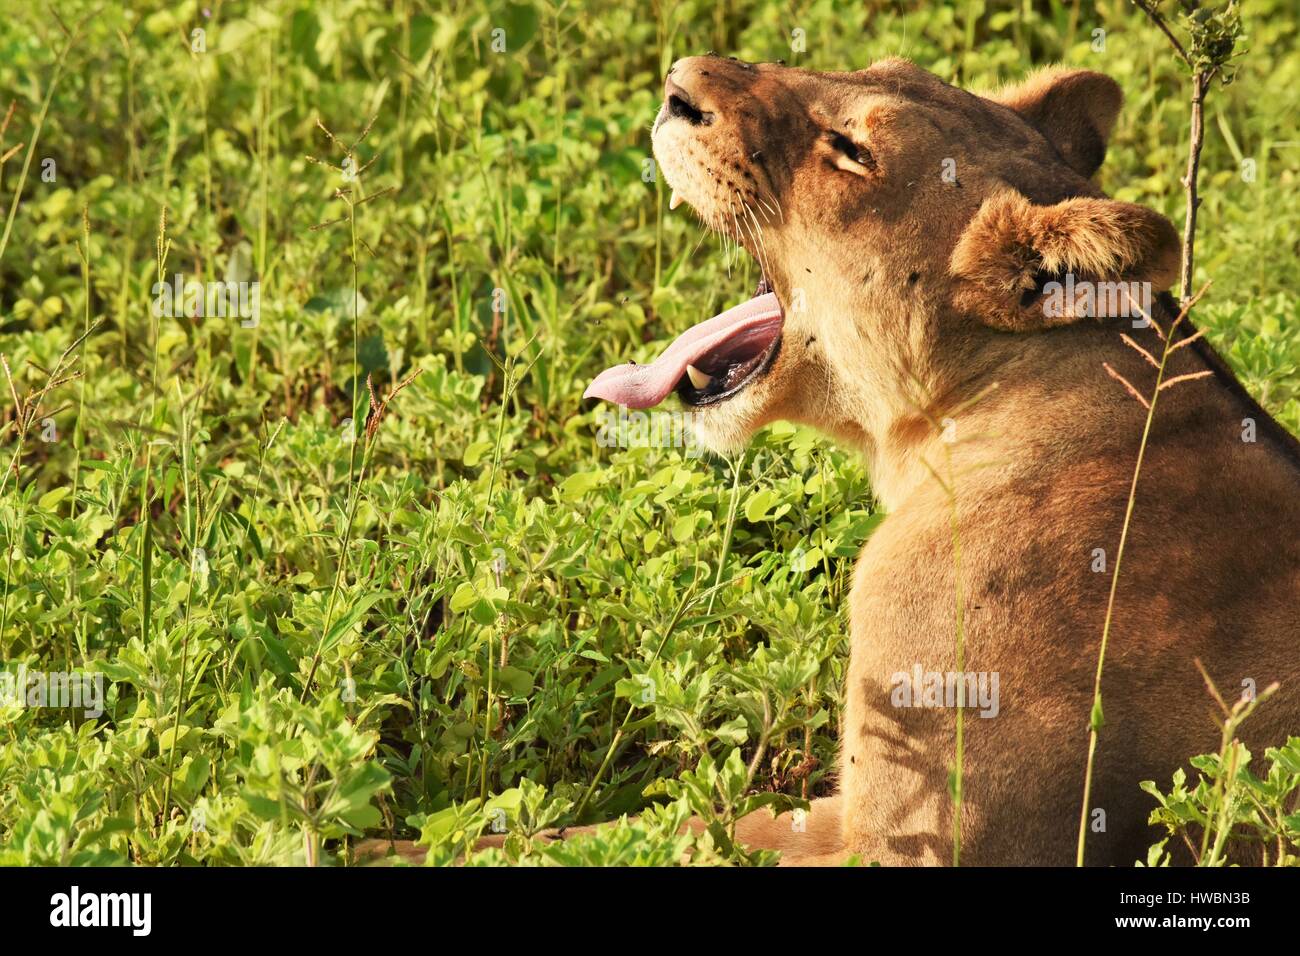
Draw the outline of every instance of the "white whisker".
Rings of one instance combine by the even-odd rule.
[[[755,242],[757,258],[763,275],[770,276],[769,263],[769,257],[766,249],[765,236],[760,222],[753,209],[738,195],[741,204],[753,225],[753,229],[749,231]]]

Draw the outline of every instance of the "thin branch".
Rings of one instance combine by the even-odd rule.
[[[1150,409],[1150,404],[1146,398],[1123,376],[1107,363],[1103,362],[1102,364],[1109,376],[1121,383],[1132,397],[1136,399],[1145,409]]]
[[[1184,46],[1172,32],[1161,14],[1150,4],[1150,0],[1134,0],[1135,4],[1139,7],[1166,36],[1178,55],[1188,67],[1192,68],[1192,61]]]
[[[1159,390],[1162,391],[1179,383],[1202,378],[1213,374],[1213,370],[1208,369],[1198,372],[1188,373],[1168,379],[1161,383]]]
[[[1175,351],[1188,345],[1200,338],[1204,335],[1204,329],[1198,329],[1195,333],[1174,343],[1171,347],[1170,352]]]
[[[1123,342],[1135,350],[1154,368],[1159,368],[1159,363],[1148,351],[1133,340],[1130,336],[1122,333],[1120,337]]]

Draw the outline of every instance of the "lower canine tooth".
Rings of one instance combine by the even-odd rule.
[[[672,210],[678,207],[683,201],[677,192],[674,190],[671,195],[669,205],[669,209]]]
[[[708,386],[712,381],[712,377],[700,371],[693,366],[688,364],[686,368],[687,375],[696,390],[702,390]]]

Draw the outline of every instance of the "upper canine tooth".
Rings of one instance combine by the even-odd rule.
[[[669,209],[672,210],[678,207],[682,203],[682,199],[675,189],[671,194],[669,205]]]
[[[692,365],[688,364],[686,370],[688,376],[693,386],[698,390],[702,390],[708,386],[712,381],[712,377],[700,371]]]

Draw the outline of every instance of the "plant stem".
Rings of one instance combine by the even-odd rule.
[[[1168,360],[1176,345],[1175,336],[1177,329],[1191,308],[1204,292],[1204,288],[1186,303],[1163,336],[1164,344],[1150,401],[1148,407],[1126,504],[1119,543],[1113,568],[1095,675],[1090,722],[1089,742],[1076,852],[1076,867],[1084,866],[1087,826],[1096,750],[1101,717],[1101,683],[1106,652],[1114,613],[1115,601],[1122,562],[1135,505],[1137,488]]]
[[[57,84],[62,74],[67,57],[77,40],[79,33],[69,35],[62,51],[56,61],[53,75],[34,128],[31,143],[26,154],[0,240],[0,260],[6,249],[25,183],[41,132],[48,113]]]
[[[348,546],[350,542],[360,495],[355,490],[363,483],[373,441],[367,440],[362,457],[361,467],[354,490],[350,497],[343,538],[341,542],[339,562],[329,597],[320,641],[310,663],[309,669],[300,694],[300,701],[305,701],[319,666],[327,637],[333,622],[334,609],[344,574]]]
[[[1198,208],[1201,201],[1198,195],[1198,176],[1204,132],[1203,110],[1205,94],[1213,73],[1199,72],[1193,74],[1193,89],[1191,103],[1191,123],[1189,152],[1186,173],[1183,180],[1186,196],[1186,208],[1183,234],[1180,276],[1180,306],[1187,306],[1191,296],[1196,223]]]
[[[155,423],[157,407],[160,322],[157,309],[150,306],[153,359],[150,380],[150,408],[147,429],[142,431],[145,442],[145,456],[142,480],[140,511],[143,531],[141,543],[142,605],[141,633],[144,644],[148,645],[151,629],[152,601],[152,524],[150,508],[151,476],[153,440],[148,437]],[[165,266],[171,243],[166,237],[166,207],[164,206],[160,215],[156,248],[156,272],[158,284],[165,283]]]
[[[600,766],[574,812],[574,819],[580,821],[583,813],[608,767],[616,753],[623,738],[627,726],[636,707],[630,703],[624,718],[611,741]],[[656,661],[674,630],[692,601],[695,589],[693,584],[683,596],[668,624],[658,646],[648,662],[650,666]]]
[[[80,384],[77,416],[75,421],[73,439],[75,454],[72,483],[70,514],[71,520],[76,517],[80,471],[84,440],[84,432],[82,426],[82,418],[84,414],[87,377],[83,374]],[[83,234],[84,246],[81,257],[82,262],[84,306],[83,315],[83,342],[90,332],[90,299],[91,293],[88,207],[83,207]],[[69,597],[71,597],[71,574],[69,580]],[[83,345],[83,357],[86,350]]]
[[[356,454],[359,432],[357,417],[357,400],[361,382],[358,345],[359,307],[359,269],[357,243],[356,207],[358,203],[355,197],[363,195],[359,173],[351,181],[356,194],[346,197],[350,237],[352,288],[352,349],[351,392],[349,396],[352,437],[349,447],[348,493],[344,533],[341,539],[337,568],[327,604],[320,640],[314,653],[301,691],[300,700],[305,701],[315,677],[333,621],[333,613],[345,573],[347,554],[366,466],[367,457],[373,443],[369,434],[364,440],[361,471],[356,473]],[[352,151],[347,150],[344,168],[358,169]],[[345,661],[345,670],[350,677],[350,667]]]
[[[949,506],[954,575],[956,649],[956,667],[958,675],[958,697],[955,716],[956,728],[955,757],[952,786],[953,808],[953,867],[960,867],[961,832],[961,815],[963,795],[964,749],[964,718],[966,682],[965,677],[964,614],[964,594],[962,586],[961,553],[957,497],[953,476],[951,445],[944,443],[946,466],[949,480]]]
[[[1136,492],[1156,406],[1173,332],[1171,328],[1157,374],[1156,386],[1149,405],[1128,495],[1118,548],[1114,564],[1095,675],[1091,714],[1097,714],[1101,698],[1101,681],[1112,621],[1118,582],[1136,497]],[[1098,722],[1095,716],[1090,719],[1090,734],[1076,855],[1076,866],[1082,867],[1084,863],[1088,813],[1098,735]]]
[[[197,523],[194,519],[190,491],[189,457],[187,453],[189,446],[189,430],[184,398],[177,381],[177,399],[181,412],[181,444],[182,482],[184,490],[186,515],[184,532],[182,544],[189,553],[189,563],[185,613],[183,626],[178,698],[172,726],[173,735],[169,752],[161,814],[162,824],[165,828],[170,800],[180,722],[184,707],[188,673],[187,669],[194,581],[195,547],[197,536]]]
[[[726,525],[724,532],[723,544],[716,575],[706,614],[711,614],[718,587],[721,584],[731,546],[738,507],[740,476],[743,463],[745,459],[745,454],[742,450],[736,459],[732,460],[733,472],[733,482]]]

